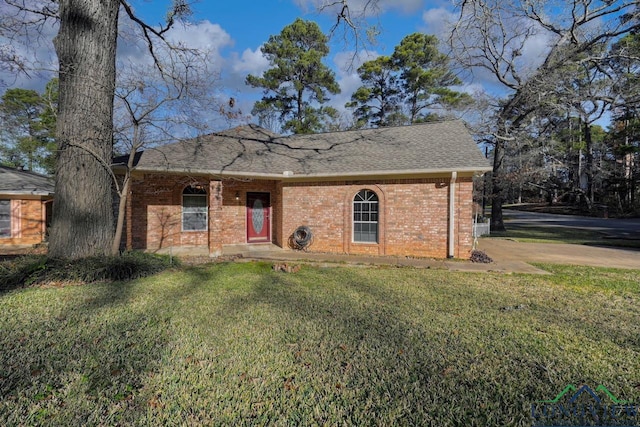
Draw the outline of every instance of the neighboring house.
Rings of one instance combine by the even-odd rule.
[[[54,179],[39,174],[8,167],[0,166],[0,246],[13,245],[32,245],[40,243],[45,239],[47,222],[50,215],[54,188]]]
[[[127,248],[155,251],[167,248],[207,248],[211,257],[220,255],[233,245],[273,244],[283,248],[302,247],[307,251],[354,254],[468,258],[472,247],[473,175],[489,171],[490,167],[461,121],[446,121],[409,126],[305,135],[279,136],[254,125],[243,126],[226,131],[175,143],[137,153],[126,217],[125,240]]]

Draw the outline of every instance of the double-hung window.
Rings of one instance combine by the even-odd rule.
[[[11,237],[11,200],[0,200],[0,238]]]
[[[183,231],[207,231],[207,226],[208,213],[207,204],[207,194],[204,189],[196,187],[188,187],[183,191],[182,200],[182,227]]]

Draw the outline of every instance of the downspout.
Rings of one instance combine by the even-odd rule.
[[[455,233],[455,186],[457,175],[457,171],[452,171],[451,178],[449,188],[449,219],[448,242],[448,258],[453,258],[455,253],[454,237]]]

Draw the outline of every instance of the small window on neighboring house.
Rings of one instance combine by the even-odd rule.
[[[11,200],[0,200],[0,237],[11,237]]]
[[[356,195],[353,202],[353,238],[355,242],[378,243],[378,228],[379,208],[378,197],[373,191],[367,190],[361,190]]]
[[[200,187],[193,187],[189,186],[183,191],[182,210],[182,227],[183,231],[207,231],[207,195],[206,190]]]

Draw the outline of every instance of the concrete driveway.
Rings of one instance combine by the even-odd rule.
[[[478,247],[493,259],[498,266],[513,265],[516,261],[525,263],[536,262],[590,266],[635,269],[640,269],[640,251],[635,250],[567,244],[518,242],[510,239],[494,238],[481,238]]]
[[[520,262],[537,262],[635,269],[640,269],[640,250],[557,243],[531,243],[519,242],[506,238],[481,238],[477,248],[487,253],[497,264]],[[640,239],[640,219],[611,219],[537,213],[512,210],[505,210],[505,225],[510,225],[545,227],[560,227],[587,230],[602,234],[608,237],[622,239]]]

